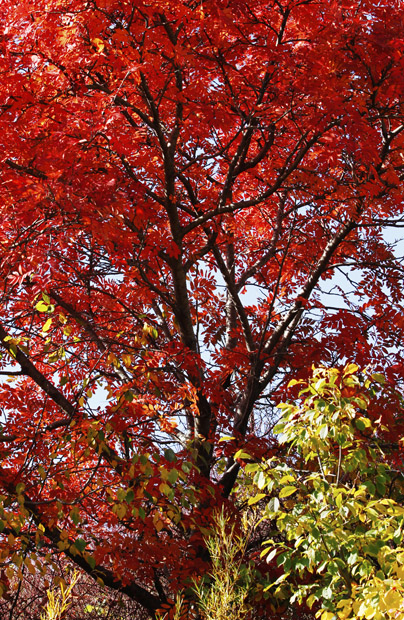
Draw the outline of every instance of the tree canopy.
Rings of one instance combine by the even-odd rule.
[[[404,366],[400,345],[403,327],[402,264],[392,231],[403,226],[404,120],[403,10],[400,0],[152,0],[2,0],[0,52],[0,129],[2,194],[0,236],[0,358],[1,558],[9,573],[3,575],[3,593],[13,572],[42,570],[43,564],[62,553],[93,577],[133,598],[152,617],[191,578],[204,572],[209,561],[202,542],[214,508],[224,502],[237,520],[237,481],[241,465],[234,454],[243,447],[256,459],[283,451],[272,431],[276,418],[274,404],[287,395],[289,377],[307,377],[312,364],[344,365],[347,360],[385,372],[388,386],[401,386]],[[391,430],[383,435],[391,443],[403,430],[399,407],[379,401],[379,413]]]

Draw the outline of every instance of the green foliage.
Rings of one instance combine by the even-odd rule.
[[[316,616],[324,620],[359,618],[382,620],[387,618],[404,619],[404,548],[402,541],[404,522],[404,509],[399,503],[402,498],[402,473],[396,471],[387,463],[378,441],[382,428],[379,422],[372,422],[369,413],[372,399],[384,383],[382,375],[361,376],[357,365],[349,364],[344,370],[316,368],[309,383],[303,383],[296,403],[281,405],[282,417],[274,430],[282,443],[289,446],[287,458],[282,461],[274,458],[263,464],[251,464],[246,467],[247,473],[252,473],[259,493],[250,500],[250,505],[265,495],[267,501],[263,519],[271,521],[277,533],[266,542],[262,554],[282,571],[279,577],[267,587],[275,597],[305,604],[317,610]]]

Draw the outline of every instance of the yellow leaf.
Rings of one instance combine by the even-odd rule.
[[[398,578],[404,580],[404,567],[402,566],[398,566],[396,570],[396,574]]]
[[[367,620],[371,620],[375,615],[377,610],[376,609],[373,605],[366,607],[364,611],[364,615]]]
[[[352,363],[345,366],[343,373],[344,376],[356,373],[359,369],[359,368],[356,364]]]
[[[266,497],[266,494],[264,493],[260,493],[256,495],[255,496],[248,499],[248,505],[252,505],[258,502],[262,499]]]
[[[387,611],[389,612],[398,610],[401,606],[403,602],[403,596],[396,590],[390,589],[383,597],[383,602]]]
[[[39,312],[47,312],[49,307],[49,305],[45,303],[41,300],[35,305],[35,309]]]
[[[104,50],[105,46],[105,45],[102,39],[98,38],[94,38],[93,40],[92,38],[92,43],[96,48],[98,53],[100,53]]]
[[[45,323],[42,329],[42,332],[48,332],[52,324],[52,318],[48,318],[48,319]]]
[[[304,380],[300,379],[301,380],[292,379],[288,384],[287,388],[288,387],[293,387],[295,385],[299,384],[304,383]]]
[[[337,605],[338,610],[337,614],[338,616],[341,620],[345,620],[347,618],[351,615],[352,604],[352,600],[350,599],[344,599],[340,601],[339,601]]]
[[[284,498],[289,496],[293,494],[297,489],[297,487],[291,486],[284,486],[286,487],[282,488],[279,494],[279,498]]]

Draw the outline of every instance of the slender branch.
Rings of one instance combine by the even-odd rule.
[[[183,228],[184,236],[197,227],[211,219],[223,214],[236,212],[262,203],[277,191],[292,172],[296,169],[312,146],[330,129],[338,124],[338,121],[334,121],[326,127],[324,131],[317,133],[309,140],[305,134],[299,141],[298,145],[303,144],[300,149],[294,152],[295,156],[293,160],[289,158],[275,182],[264,192],[252,198],[228,204],[223,204],[207,212],[200,216]]]
[[[241,323],[246,344],[248,351],[250,352],[254,351],[256,347],[248,320],[246,313],[240,299],[235,285],[231,278],[229,271],[217,246],[213,246],[213,251],[217,264],[225,280],[227,287]]]
[[[13,344],[12,339],[0,322],[0,339],[3,346],[9,353],[12,358],[15,359],[20,366],[23,374],[31,378],[53,401],[53,402],[67,414],[67,418],[56,421],[48,426],[47,430],[54,430],[54,429],[68,426],[77,414],[79,410],[77,406],[72,404],[36,367],[23,351],[17,345]],[[96,441],[97,448],[104,458],[119,475],[123,473],[126,461],[117,455],[114,449],[102,442]]]

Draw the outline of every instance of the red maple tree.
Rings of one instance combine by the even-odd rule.
[[[399,347],[403,326],[401,262],[383,228],[403,225],[404,109],[403,13],[400,0],[153,0],[3,0],[0,51],[0,127],[2,188],[0,242],[1,435],[1,558],[11,573],[42,566],[35,548],[50,562],[52,554],[63,553],[90,575],[129,595],[153,615],[190,576],[206,569],[201,539],[213,507],[224,500],[236,510],[235,488],[240,465],[232,456],[242,445],[258,457],[276,448],[271,433],[273,404],[291,376],[306,375],[313,362],[334,365],[348,360],[385,369],[391,382],[401,383],[404,367]],[[218,442],[224,434],[235,439]]]

